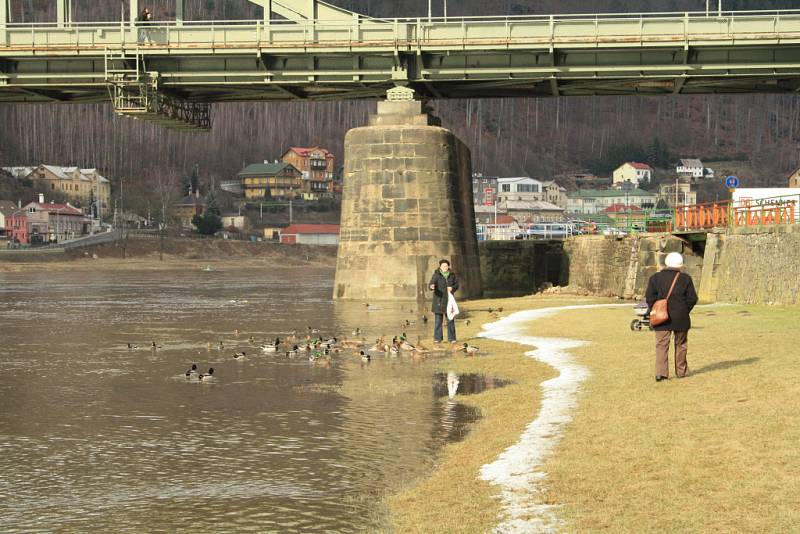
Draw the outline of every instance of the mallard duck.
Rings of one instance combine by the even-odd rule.
[[[357,337],[361,335],[361,331],[360,327],[357,327],[356,329],[352,331],[351,335],[354,337]]]
[[[297,345],[294,345],[292,349],[287,351],[285,353],[287,357],[290,357],[298,355],[299,349]]]
[[[241,352],[236,352],[234,355],[234,359],[239,360],[241,360],[245,358],[246,354],[247,353],[243,351]]]
[[[197,374],[197,366],[196,364],[192,364],[191,368],[186,371],[185,375],[187,379],[192,377],[193,375]]]
[[[161,345],[157,345],[155,341],[152,341],[151,344],[151,348],[154,350],[162,348],[162,346]]]
[[[472,355],[472,354],[476,354],[479,350],[479,348],[475,346],[470,345],[467,343],[463,343],[461,350],[467,354]]]
[[[265,344],[261,346],[263,352],[268,353],[276,352],[280,342],[279,338],[275,338],[275,341],[272,343]]]
[[[127,348],[130,350],[138,349],[139,348],[138,345],[132,345],[131,343],[127,343]]]
[[[371,360],[371,356],[364,351],[362,349],[359,354],[363,362],[370,362]]]
[[[202,382],[210,381],[214,379],[215,377],[213,376],[214,372],[214,368],[212,367],[213,368],[209,368],[206,374],[199,374],[198,376],[198,380]]]

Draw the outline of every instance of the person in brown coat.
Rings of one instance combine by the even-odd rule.
[[[650,311],[657,300],[666,298],[673,283],[676,283],[667,304],[669,320],[657,326],[653,326],[656,339],[656,381],[667,379],[669,375],[669,354],[670,340],[674,335],[675,353],[675,375],[680,378],[685,377],[688,373],[687,355],[688,345],[688,332],[691,327],[690,313],[698,300],[692,279],[688,274],[681,272],[683,265],[683,258],[681,254],[674,252],[667,255],[665,262],[666,268],[652,276],[649,280],[645,296]]]

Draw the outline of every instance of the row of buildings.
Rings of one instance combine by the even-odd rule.
[[[613,171],[611,183],[612,187],[639,187],[644,182],[649,182],[652,178],[654,170],[651,166],[645,163],[632,161],[630,162],[625,162]],[[700,180],[713,178],[715,174],[713,169],[705,167],[701,160],[694,158],[680,159],[675,165],[675,174],[677,178],[686,182],[695,182]]]
[[[61,166],[46,164],[41,164],[34,167],[23,166],[13,167],[2,167],[2,170],[19,180],[29,180],[37,190],[47,195],[57,194],[69,201],[72,206],[82,209],[86,214],[90,214],[93,208],[95,217],[100,218],[110,211],[111,195],[111,182],[94,168],[82,168],[75,166]]]
[[[238,173],[235,179],[223,181],[221,185],[222,189],[242,196],[247,200],[281,199],[300,198],[307,200],[317,200],[321,198],[339,198],[341,194],[341,182],[337,178],[335,156],[323,147],[291,147],[277,160],[247,165]]]
[[[15,203],[8,201],[0,201],[0,227],[7,242],[17,244],[27,245],[61,241],[76,238],[87,233],[93,221],[80,209],[68,203],[46,202],[42,193],[37,202],[31,202],[23,206],[19,203]]]

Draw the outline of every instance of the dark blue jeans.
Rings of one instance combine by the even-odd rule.
[[[434,341],[438,342],[443,340],[443,326],[444,314],[435,313],[434,332]],[[452,342],[456,340],[455,321],[447,321],[447,325],[448,341]]]

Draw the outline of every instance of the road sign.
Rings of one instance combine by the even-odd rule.
[[[740,182],[738,178],[738,177],[731,175],[726,178],[725,183],[726,187],[730,189],[734,189],[738,187],[739,187]]]
[[[484,205],[493,205],[494,203],[494,192],[495,192],[493,188],[484,188]]]

